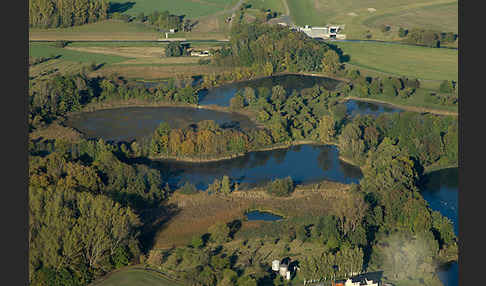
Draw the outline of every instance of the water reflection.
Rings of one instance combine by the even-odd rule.
[[[458,235],[458,184],[458,168],[451,168],[433,172],[425,176],[421,183],[422,195],[432,209],[438,211],[443,215],[449,218],[453,222],[455,234]],[[454,286],[458,285],[458,263],[454,262],[438,271],[439,278],[443,282],[444,286]]]
[[[348,100],[345,104],[347,109],[347,113],[352,117],[353,117],[359,114],[362,115],[370,115],[377,116],[384,112],[388,113],[401,112],[404,110],[397,108],[391,107],[385,104],[365,102],[353,100]]]
[[[248,117],[234,113],[223,112],[185,107],[131,107],[127,108],[122,108],[96,111],[83,113],[70,116],[65,125],[75,128],[84,134],[89,138],[101,138],[105,140],[122,141],[127,141],[149,135],[158,127],[161,122],[168,122],[171,127],[176,128],[186,127],[199,121],[211,119],[216,121],[219,124],[237,126],[247,128],[255,127],[254,123],[250,121]]]
[[[244,156],[233,159],[216,162],[200,163],[187,163],[157,160],[150,162],[151,167],[161,170],[165,179],[173,186],[179,186],[186,182],[191,182],[201,189],[206,189],[216,178],[220,179],[224,175],[228,175],[231,179],[241,183],[256,184],[279,178],[291,176],[295,183],[307,183],[320,181],[324,179],[344,183],[358,183],[362,175],[360,169],[339,160],[337,147],[333,146],[302,145],[288,148],[268,151],[252,152]]]
[[[305,88],[309,88],[318,85],[322,86],[328,90],[332,90],[336,88],[340,81],[334,79],[322,77],[299,75],[282,75],[278,76],[275,76],[240,82],[227,84],[207,90],[204,90],[199,93],[200,104],[203,105],[212,105],[211,104],[223,106],[229,106],[230,100],[236,93],[238,90],[242,90],[246,87],[250,87],[257,89],[261,87],[267,87],[270,91],[272,87],[276,85],[280,85],[284,87],[290,95],[294,89],[295,90],[299,91]]]

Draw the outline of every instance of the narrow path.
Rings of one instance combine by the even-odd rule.
[[[285,9],[285,15],[289,16],[290,18],[290,10],[288,5],[287,0],[281,0]]]

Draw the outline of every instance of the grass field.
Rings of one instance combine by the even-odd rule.
[[[388,40],[397,40],[397,31],[399,26],[410,27],[419,27],[429,29],[433,29],[439,27],[441,31],[457,31],[458,8],[457,1],[445,0],[396,0],[392,1],[378,0],[359,1],[345,0],[287,0],[290,10],[291,17],[296,24],[301,25],[310,25],[345,24],[345,33],[347,38],[354,39],[363,39],[367,33],[371,33],[373,39]],[[390,32],[381,32],[379,24],[386,23],[391,25],[392,29]]]
[[[282,0],[250,0],[245,3],[251,4],[251,8],[258,9],[264,8],[265,9],[270,9],[277,12],[284,13],[285,9]]]
[[[162,38],[162,34],[157,32],[154,28],[144,24],[132,22],[128,23],[122,21],[112,20],[108,20],[100,22],[67,28],[47,29],[29,29],[29,40],[69,40],[73,41],[78,40],[104,41],[105,40],[155,40]]]
[[[129,268],[108,274],[107,278],[103,278],[99,282],[95,282],[89,285],[92,286],[155,286],[179,286],[183,285],[170,280],[155,272],[136,268]]]
[[[148,14],[157,11],[161,12],[166,10],[173,14],[180,15],[185,15],[189,18],[195,18],[212,14],[228,9],[235,5],[239,0],[181,0],[174,1],[170,0],[134,0],[135,4],[125,12],[128,14],[135,15],[141,12]],[[115,0],[111,3],[126,3],[126,1]]]
[[[128,60],[130,58],[121,56],[113,55],[102,54],[83,52],[78,51],[65,48],[60,48],[54,47],[52,43],[29,43],[29,56],[34,57],[48,57],[54,55],[61,55],[60,59],[66,61],[88,63],[94,62],[98,64],[103,63],[107,64],[111,64]]]
[[[365,25],[378,27],[384,24],[392,26],[400,25],[406,28],[420,28],[427,27],[432,30],[453,32],[458,33],[458,2],[450,2],[448,3],[444,3],[434,4],[416,9],[407,10],[385,14],[370,17],[364,21]]]
[[[414,46],[382,43],[344,42],[333,42],[343,50],[344,54],[350,55],[350,59],[349,64],[357,67],[393,75],[397,75],[429,80],[458,80],[458,51],[450,49],[442,49]]]

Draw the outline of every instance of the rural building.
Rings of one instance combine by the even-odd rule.
[[[210,55],[209,53],[210,52],[206,50],[204,51],[198,51],[194,50],[190,52],[190,55],[193,56],[206,57]]]
[[[272,263],[272,270],[279,273],[279,274],[287,280],[290,280],[291,278],[291,271],[294,267],[289,266],[290,259],[287,258],[287,259],[282,260],[282,262],[278,260],[273,260]]]
[[[345,280],[341,280],[335,281],[335,286],[381,286],[381,273],[383,272],[371,272],[373,273],[368,273],[362,274],[349,278]]]
[[[344,25],[328,25],[324,27],[312,27],[308,25],[307,25],[303,27],[299,27],[297,26],[293,27],[294,30],[301,31],[308,35],[308,36],[313,38],[330,39],[344,39],[346,38],[345,34],[340,33],[343,28],[344,30]]]

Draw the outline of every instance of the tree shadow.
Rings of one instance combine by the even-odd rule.
[[[173,204],[166,205],[143,211],[140,215],[141,220],[143,224],[141,231],[140,239],[142,251],[146,253],[151,249],[152,249],[155,243],[155,239],[156,235],[168,221],[180,212],[180,210],[177,205]]]
[[[108,14],[115,13],[121,13],[125,12],[133,7],[136,3],[134,2],[127,2],[123,3],[110,3]]]
[[[334,44],[328,43],[328,45],[331,49],[332,50],[336,52],[339,56],[341,62],[349,62],[350,60],[350,55],[344,53],[338,46]]]

